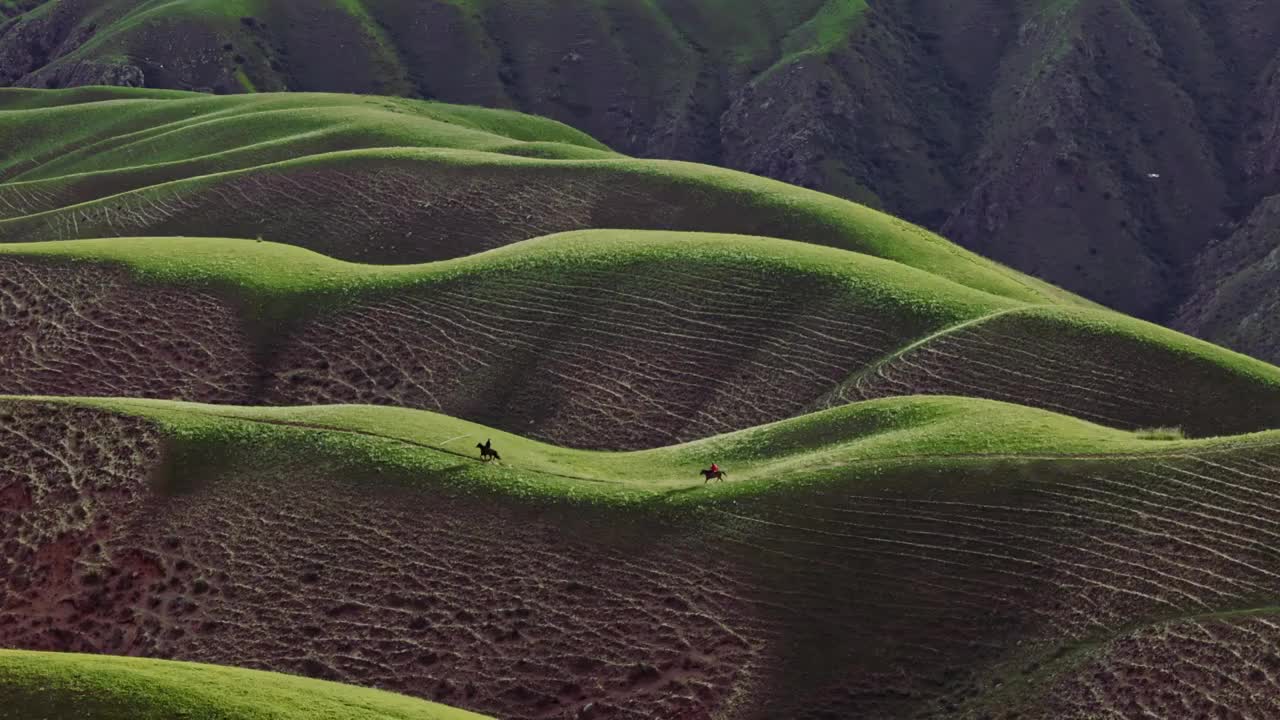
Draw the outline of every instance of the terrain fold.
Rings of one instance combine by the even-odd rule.
[[[0,245],[0,334],[8,345],[0,390],[14,394],[130,396],[241,404],[372,403],[434,410],[564,445],[603,449],[636,449],[702,438],[860,399],[921,394],[970,395],[1051,409],[1120,428],[1178,426],[1195,437],[1263,430],[1280,422],[1280,370],[1160,328],[1101,310],[1017,303],[905,265],[858,253],[770,239],[705,234],[592,231],[547,237],[448,262],[414,266],[359,266],[273,243],[215,239],[155,238]]]
[[[1018,708],[1027,717],[1079,717],[1138,698],[1159,708],[1189,703],[1214,712],[1250,712],[1259,701],[1253,693],[1223,694],[1191,682],[1155,692],[1142,679],[1146,660],[1168,650],[1234,684],[1268,682],[1276,625],[1264,614],[1207,617],[1263,604],[1280,589],[1280,560],[1270,539],[1279,520],[1280,442],[1274,433],[1199,441],[1155,441],[1043,411],[983,400],[938,397],[875,400],[693,443],[640,452],[600,453],[553,447],[445,416],[380,407],[244,408],[124,399],[0,398],[0,579],[0,642],[6,646],[238,664],[396,690],[513,719],[597,712],[621,718],[709,714],[731,707],[741,717],[813,714],[947,717]],[[504,459],[485,463],[461,453],[487,437]],[[731,480],[705,485],[695,472],[714,456]],[[1221,640],[1208,655],[1197,647],[1203,634]]]

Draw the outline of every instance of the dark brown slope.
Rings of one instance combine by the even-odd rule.
[[[1192,273],[1192,293],[1179,310],[1174,322],[1174,326],[1228,347],[1266,359],[1280,358],[1280,296],[1280,267],[1277,252],[1280,247],[1280,174],[1280,59],[1272,59],[1258,84],[1260,88],[1247,107],[1248,124],[1242,156],[1244,179],[1252,195],[1261,197],[1246,217],[1225,227],[1220,238],[1202,253]]]
[[[684,720],[1009,717],[1010,708],[1027,703],[1020,717],[1144,717],[1136,702],[1169,709],[1186,702],[1211,717],[1236,717],[1275,702],[1275,624],[1266,617],[1217,621],[1201,617],[1222,608],[1251,608],[1280,593],[1280,557],[1276,550],[1280,450],[1273,440],[1239,447],[1184,449],[1143,459],[1033,459],[843,468],[829,482],[782,484],[773,492],[715,498],[677,510],[660,502],[632,507],[515,497],[454,482],[474,469],[513,486],[530,476],[394,443],[295,428],[274,445],[252,423],[229,428],[218,445],[188,445],[148,421],[82,408],[5,400],[0,414],[0,644],[15,647],[142,655],[265,668],[392,689],[514,719],[680,718]],[[1071,655],[1084,643],[1098,644],[1098,653]],[[1144,629],[1153,617],[1176,621]]]
[[[14,17],[37,7],[48,0],[0,0],[0,21]]]
[[[1056,10],[1018,28],[1017,39],[1004,58],[990,104],[987,130],[969,168],[973,185],[944,227],[954,239],[1069,287],[1088,288],[1092,297],[1147,317],[1165,317],[1187,293],[1186,272],[1200,250],[1252,201],[1244,170],[1249,105],[1259,91],[1264,68],[1272,59],[1280,9],[1248,3],[1219,3],[1211,9],[1189,2],[1058,3]]]
[[[1174,327],[1224,346],[1265,359],[1280,359],[1280,195],[1263,199],[1246,220],[1238,225],[1230,236],[1208,248],[1195,268],[1193,279],[1194,294],[1183,304],[1174,320]]]

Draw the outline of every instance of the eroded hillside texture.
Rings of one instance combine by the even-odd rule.
[[[336,0],[154,3],[141,0],[4,0],[0,10],[0,84],[34,87],[114,84],[236,92],[288,89],[382,93],[519,109],[566,121],[627,154],[714,162],[848,197],[938,229],[967,247],[1129,313],[1164,322],[1267,359],[1280,357],[1274,336],[1277,171],[1279,5],[1248,0],[1057,0],[1053,1],[831,0],[639,0],[505,3],[494,0]]]
[[[665,502],[629,508],[488,492],[455,481],[481,469],[421,444],[387,456],[391,438],[326,431],[278,419],[226,425],[210,445],[137,417],[63,403],[0,400],[0,543],[0,645],[236,664],[376,686],[526,720],[857,718],[1262,718],[1277,707],[1277,550],[1277,434],[1126,456],[973,458],[952,466],[843,464],[825,483],[780,485],[767,492],[714,499],[683,511]],[[970,410],[967,422],[1008,412],[989,402]],[[237,409],[206,406],[197,412],[202,425]]]

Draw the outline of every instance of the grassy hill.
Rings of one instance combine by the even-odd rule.
[[[12,19],[0,25],[0,84],[40,88],[108,84],[238,93],[287,90],[375,93],[517,109],[569,123],[626,154],[719,164],[851,198],[942,232],[965,247],[1125,312],[1168,323],[1198,290],[1192,271],[1211,240],[1243,232],[1246,219],[1280,188],[1275,94],[1280,11],[1266,3],[1226,0],[1210,11],[1196,2],[976,1],[959,8],[943,0],[864,2],[860,0],[627,0],[574,2],[471,0],[320,2],[305,7],[269,0],[154,3],[141,0],[23,0],[0,5]],[[1248,316],[1247,304],[1230,319],[1238,323]]]
[[[162,177],[178,178],[200,173],[177,170],[196,160],[209,172],[240,169],[305,155],[351,149],[386,147],[439,147],[516,154],[541,152],[560,157],[615,157],[605,147],[584,134],[550,120],[514,112],[392,98],[325,94],[272,94],[220,98],[196,93],[101,87],[52,92],[7,89],[0,93],[0,106],[6,130],[5,153],[0,172],[9,181],[29,181],[133,169],[150,169],[152,184]]]
[[[1058,718],[1263,715],[1275,701],[1280,509],[1280,368],[1115,312],[962,249],[919,227],[850,201],[722,168],[622,156],[569,126],[512,112],[381,97],[308,93],[213,96],[167,90],[90,87],[67,90],[0,90],[0,647],[90,655],[0,655],[1,714],[37,701],[49,716],[215,716],[453,717],[448,711],[360,685],[513,719]],[[266,1],[173,3],[48,1],[0,27],[0,53],[44,52],[48,73],[98,73],[109,51],[123,82],[170,32],[188,36],[192,66],[170,66],[173,78],[211,61],[200,43],[228,43],[360,26],[363,36],[333,36],[337,46],[399,48],[393,35],[413,28],[407,4],[380,1],[286,10]],[[763,34],[732,42],[723,5],[657,1],[628,16],[626,3],[575,4],[553,20],[666,18],[673,38],[721,61],[764,87],[836,61],[846,34],[884,27],[862,4],[760,3],[734,20]],[[413,6],[436,21],[483,19],[483,33],[545,7],[480,1]],[[284,79],[316,62],[274,49],[267,66]],[[1054,3],[1035,16],[1077,22],[1085,3]],[[1048,74],[1072,53],[1068,42],[1042,60]],[[705,483],[697,471],[717,461],[728,481]],[[502,459],[481,463],[475,445],[488,439]],[[236,80],[249,86],[254,58],[244,54]],[[410,67],[391,53],[369,68]],[[1141,265],[1116,267],[1142,284]],[[252,674],[233,665],[312,678]],[[38,40],[59,27],[58,49]]]
[[[853,203],[744,174],[692,164],[604,157],[598,144],[565,127],[515,114],[383,99],[304,95],[222,98],[143,91],[94,89],[57,93],[0,90],[2,126],[14,147],[0,187],[0,237],[9,242],[139,235],[181,235],[261,238],[303,246],[345,259],[391,263],[451,258],[554,232],[590,228],[668,229],[765,235],[851,249],[903,262],[984,290],[1017,297],[1076,303],[1082,300],[961,249],[917,227]],[[337,131],[349,131],[364,147],[342,142]]]
[[[290,246],[243,240],[152,238],[0,245],[0,286],[10,299],[1,390],[12,393],[138,396],[246,404],[371,403],[431,409],[566,445],[604,449],[634,449],[701,438],[860,399],[918,394],[973,395],[1051,409],[1116,427],[1180,426],[1193,437],[1248,432],[1280,424],[1280,369],[1109,311],[1012,299],[979,291],[915,268],[863,254],[773,239],[684,233],[589,231],[537,239],[456,260],[423,265],[375,266],[346,263]]]
[[[480,715],[390,693],[259,671],[137,658],[0,650],[0,718],[23,720],[34,718],[89,718],[93,720],[170,720],[181,717],[197,717],[212,720],[291,719],[304,720],[483,720]]]
[[[1265,620],[1280,570],[1271,535],[1280,512],[1273,490],[1280,445],[1275,433],[1200,441],[1154,441],[1042,411],[969,398],[906,398],[868,402],[684,445],[632,453],[597,453],[555,448],[444,416],[377,407],[243,408],[143,400],[13,399],[3,401],[2,510],[6,540],[2,644],[236,663],[384,687],[512,718],[559,716],[776,716],[970,717],[1025,706],[1029,717],[1085,717],[1103,707],[1123,713],[1139,692],[1164,706],[1208,703],[1209,712],[1247,712],[1267,691],[1227,649],[1199,655],[1198,671],[1258,690],[1229,695],[1189,682],[1146,686],[1129,669],[1154,653],[1194,651],[1175,628],[1254,638],[1241,650],[1263,662],[1275,631]],[[729,482],[704,485],[695,471],[714,459],[729,471]],[[503,458],[480,464],[470,446],[488,437]]]

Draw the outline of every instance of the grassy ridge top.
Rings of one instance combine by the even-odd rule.
[[[282,674],[212,665],[126,657],[0,650],[0,718],[85,718],[91,720],[169,720],[182,716],[207,720],[477,720],[485,716],[393,693]]]
[[[687,230],[776,236],[873,254],[925,270],[975,288],[1021,300],[1084,305],[1082,299],[970,253],[922,229],[851,202],[742,173],[694,164],[621,158],[566,125],[513,113],[395,99],[312,94],[217,97],[178,93],[91,88],[60,92],[0,91],[0,137],[13,138],[0,154],[0,237],[15,242],[135,235],[217,235],[266,239],[306,246],[337,256],[391,263],[450,257],[552,232],[598,227]]]
[[[203,459],[186,469],[198,474],[218,457],[260,452],[274,460],[328,458],[350,467],[358,476],[373,477],[391,470],[397,475],[484,488],[503,495],[570,498],[629,503],[658,499],[697,502],[725,495],[749,495],[793,482],[830,482],[885,466],[967,467],[1012,459],[1103,459],[1220,450],[1276,442],[1276,432],[1207,440],[1158,441],[1033,408],[973,398],[937,397],[893,398],[863,402],[676,446],[631,452],[586,451],[553,446],[438,413],[382,406],[243,407],[121,398],[8,398],[6,403],[51,402],[98,408],[155,421],[185,456]],[[726,468],[734,482],[706,485],[704,494],[671,494],[705,487],[697,471],[714,460]],[[458,457],[478,458],[474,444],[490,440],[503,456],[500,463],[458,465]]]
[[[433,409],[579,448],[637,449],[704,437],[861,399],[918,394],[965,395],[1024,403],[1122,428],[1177,424],[1198,438],[1274,427],[1280,368],[1109,311],[1015,301],[875,256],[768,238],[695,233],[595,230],[549,236],[458,259],[419,265],[375,266],[341,261],[288,245],[232,239],[135,238],[0,245],[11,290],[63,320],[32,319],[11,332],[57,337],[42,355],[13,361],[6,392],[45,395],[132,395],[236,404],[374,403]],[[172,291],[205,297],[203,329],[157,308],[153,334],[127,333],[124,347],[114,335],[106,355],[93,353],[103,315],[134,314]],[[114,368],[73,386],[46,372],[49,363]],[[191,348],[190,359],[127,350],[136,347]],[[85,324],[83,303],[99,304],[99,319]],[[212,385],[189,384],[192,377],[207,378]],[[1080,355],[1102,352],[1106,363]]]
[[[375,265],[344,261],[291,245],[224,238],[125,238],[0,244],[0,255],[49,258],[82,263],[110,263],[126,267],[142,280],[179,285],[196,284],[224,288],[257,303],[307,296],[335,298],[363,292],[394,292],[469,273],[501,273],[516,270],[554,272],[585,266],[619,266],[653,260],[696,265],[728,259],[743,261],[774,273],[798,272],[859,283],[871,295],[891,294],[899,304],[937,308],[944,316],[956,319],[1018,305],[1010,299],[977,290],[933,273],[871,255],[805,243],[740,235],[628,230],[585,230],[551,235],[452,260],[408,265]]]
[[[222,97],[192,93],[121,88],[92,87],[50,92],[0,88],[0,163],[0,176],[11,182],[45,180],[59,176],[174,163],[212,156],[236,157],[239,150],[245,164],[322,152],[365,147],[441,147],[498,151],[527,142],[561,148],[564,153],[611,155],[605,147],[585,134],[548,119],[510,111],[394,98],[315,93],[275,94]],[[223,163],[226,169],[237,166],[229,160]]]
[[[540,237],[471,256],[432,263],[386,266],[344,261],[292,245],[221,238],[159,237],[0,244],[0,255],[53,259],[79,263],[112,263],[128,268],[140,280],[165,284],[196,285],[226,289],[256,305],[298,299],[340,301],[362,293],[392,293],[471,273],[502,273],[519,268],[554,272],[583,265],[614,266],[654,259],[694,264],[731,258],[755,264],[770,273],[799,272],[857,283],[867,294],[892,299],[888,307],[913,307],[956,323],[1023,307],[1022,313],[1063,320],[1064,327],[1087,333],[1133,336],[1155,349],[1163,347],[1182,355],[1213,357],[1217,363],[1236,368],[1268,384],[1279,381],[1280,368],[1153,324],[1110,311],[1076,306],[1021,302],[996,293],[982,291],[949,278],[871,254],[779,239],[726,234],[628,230],[585,230]]]

